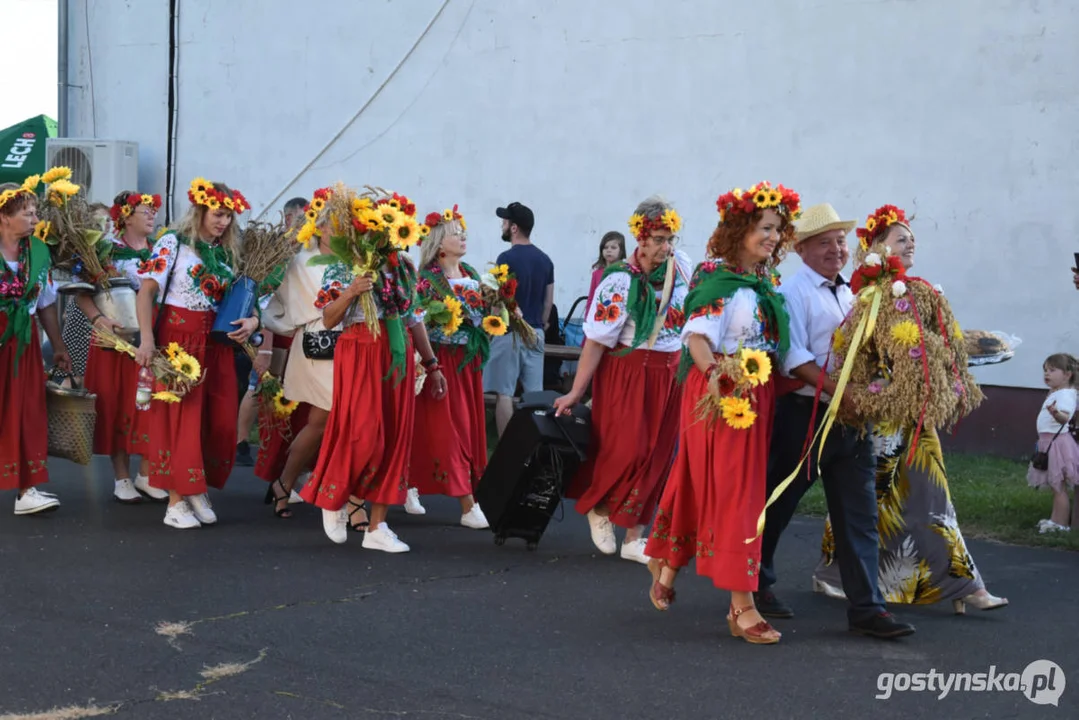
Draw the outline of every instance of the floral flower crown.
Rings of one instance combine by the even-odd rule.
[[[863,250],[867,250],[876,241],[886,234],[890,226],[897,223],[908,225],[908,220],[904,211],[893,205],[883,205],[867,217],[864,227],[856,229],[856,234]]]
[[[241,214],[251,208],[250,204],[239,190],[233,190],[231,196],[219,189],[211,182],[199,176],[191,182],[188,194],[188,198],[193,205],[201,205],[212,210],[223,208],[237,214]]]
[[[429,213],[425,218],[424,226],[426,229],[425,236],[433,229],[440,224],[456,221],[461,225],[462,230],[467,230],[467,225],[462,215],[458,211],[458,206],[456,203],[452,209],[446,209],[441,214],[436,212]]]
[[[21,187],[13,189],[8,189],[0,192],[0,209],[10,200],[23,193],[34,195],[37,187],[41,180],[41,175],[32,175],[25,179]]]
[[[800,197],[798,193],[780,184],[773,188],[767,180],[751,187],[746,191],[738,188],[719,196],[716,202],[721,222],[727,220],[731,213],[738,212],[750,214],[758,210],[772,209],[785,218],[788,222],[797,219],[801,214]]]
[[[634,237],[640,242],[650,237],[652,231],[665,229],[675,234],[681,230],[682,220],[678,213],[672,208],[667,208],[663,213],[656,217],[635,213],[629,218],[628,225]]]
[[[125,220],[141,205],[145,205],[152,208],[155,212],[162,206],[162,201],[161,196],[157,194],[152,195],[146,194],[132,193],[127,195],[122,203],[114,203],[110,209],[110,216],[117,228],[123,227]]]

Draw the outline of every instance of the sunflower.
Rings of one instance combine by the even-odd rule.
[[[753,385],[760,385],[768,382],[772,369],[771,360],[764,351],[753,349],[742,349],[741,354],[741,367],[744,379]]]
[[[369,211],[374,207],[368,198],[354,197],[351,202],[351,213],[358,219],[362,219],[363,213]],[[315,204],[312,201],[312,206]]]
[[[503,264],[501,265],[497,265],[493,268],[491,273],[500,285],[507,281],[509,276],[509,268],[507,264]]]
[[[673,208],[666,209],[661,217],[661,222],[669,229],[671,233],[675,234],[679,232],[682,225],[682,221],[679,215]]]
[[[872,232],[876,228],[877,222],[875,218],[869,217],[866,222],[865,227],[867,231]]]
[[[125,204],[121,209],[121,214],[123,218],[127,218],[134,212],[134,208],[129,204]]]
[[[170,362],[184,352],[181,346],[176,342],[170,342],[165,350],[166,357],[170,360]]]
[[[60,179],[49,185],[49,193],[56,192],[68,197],[76,195],[80,191],[80,186],[65,179]]]
[[[296,241],[304,245],[305,249],[309,249],[312,240],[317,233],[315,224],[310,223],[305,223],[298,232],[296,237]]]
[[[374,213],[378,217],[383,229],[391,228],[399,223],[405,216],[401,211],[387,204],[383,204],[375,208]]]
[[[759,208],[764,208],[768,207],[769,195],[768,191],[763,189],[756,192],[753,197],[754,204]]]
[[[171,404],[180,402],[181,398],[178,395],[171,391],[162,391],[151,394],[152,399],[162,401]]]
[[[629,220],[628,224],[634,237],[639,236],[643,229],[645,221],[644,217],[640,214],[634,213]]]
[[[151,206],[155,205],[153,196],[148,194],[142,194],[140,197],[140,203],[146,205]]]
[[[431,228],[426,224],[419,224],[418,231],[421,238],[426,238],[429,234]]]
[[[38,222],[35,226],[33,233],[34,237],[42,241],[46,241],[51,231],[51,222],[42,220]]]
[[[175,370],[187,379],[193,381],[198,380],[201,375],[201,367],[198,361],[188,353],[182,351],[174,357],[170,359],[170,363]]]
[[[418,224],[415,219],[403,213],[399,212],[399,219],[394,225],[390,227],[390,240],[393,245],[400,249],[407,249],[418,243],[420,236],[420,232]]]
[[[215,197],[208,197],[205,203],[205,206],[212,210],[220,209],[222,203]]]
[[[755,422],[757,415],[752,409],[750,403],[747,399],[734,397],[724,397],[720,399],[720,408],[724,419],[731,428],[738,429],[747,429]]]
[[[769,207],[777,207],[781,204],[782,200],[782,193],[777,190],[770,190],[769,193]]]
[[[324,199],[315,197],[310,204],[310,209],[313,210],[317,213],[322,211],[325,206],[326,202]]]
[[[50,169],[41,176],[41,180],[47,184],[53,183],[59,180],[68,180],[72,177],[72,172],[70,168],[62,166],[58,166]]]
[[[903,320],[893,325],[890,332],[892,339],[901,345],[908,348],[913,347],[919,343],[921,335],[918,327],[913,321],[907,320]]]
[[[460,225],[463,231],[467,231],[467,225],[463,216],[459,215],[458,214],[457,221]]]
[[[283,389],[281,389],[272,398],[275,415],[279,417],[287,417],[291,415],[298,405],[298,401],[289,400],[285,398]]]
[[[226,197],[222,200],[224,207],[230,211],[235,211],[235,204],[232,198]]]
[[[213,184],[209,181],[202,177],[198,177],[193,180],[190,186],[190,190],[195,194],[202,193],[206,193],[213,188]]]
[[[482,327],[484,331],[493,336],[501,336],[505,334],[507,330],[507,326],[499,316],[489,315],[482,320]]]

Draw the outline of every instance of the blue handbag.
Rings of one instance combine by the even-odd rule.
[[[584,347],[585,336],[583,328],[584,320],[583,313],[581,318],[574,318],[573,316],[578,306],[583,302],[587,301],[587,296],[581,296],[573,304],[565,319],[561,322],[562,332],[565,339],[565,345],[573,347]]]

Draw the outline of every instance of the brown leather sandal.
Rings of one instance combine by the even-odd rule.
[[[733,637],[740,637],[752,644],[777,644],[782,636],[777,630],[766,621],[762,620],[754,625],[747,628],[738,625],[737,619],[741,614],[755,609],[753,605],[737,609],[732,604],[727,615],[728,627]]]
[[[676,598],[676,593],[673,588],[662,584],[660,580],[663,567],[669,566],[666,560],[653,558],[648,561],[648,568],[652,577],[652,583],[650,587],[649,594],[650,600],[657,610],[663,611],[667,611]]]

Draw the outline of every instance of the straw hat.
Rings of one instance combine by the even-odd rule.
[[[840,229],[848,233],[857,226],[857,221],[842,220],[838,214],[830,204],[824,203],[806,208],[799,219],[794,222],[797,242],[831,230]]]

